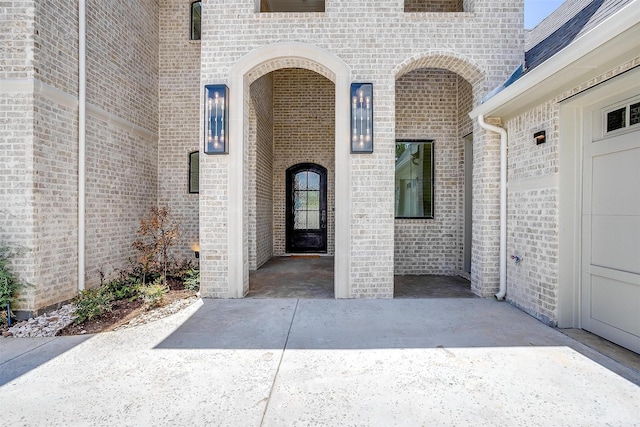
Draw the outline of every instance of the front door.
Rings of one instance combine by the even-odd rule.
[[[304,163],[293,166],[287,170],[286,177],[287,197],[286,210],[286,252],[291,253],[327,253],[327,171],[324,167],[310,163]]]

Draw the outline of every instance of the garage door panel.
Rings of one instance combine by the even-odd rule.
[[[630,197],[630,193],[640,191],[640,148],[635,149],[627,150],[600,155],[593,158],[591,180],[592,178],[591,213],[595,215],[640,215],[640,197]],[[615,147],[615,140],[610,143]]]
[[[640,287],[634,284],[592,274],[591,279],[591,318],[636,336],[640,338]]]
[[[581,287],[582,327],[636,352],[640,352],[640,132],[637,127],[609,133],[604,132],[598,133],[598,122],[610,104],[608,100],[594,109],[594,127],[585,133],[583,148],[582,179],[582,215],[581,233],[582,266]],[[611,103],[619,102],[611,99]]]
[[[599,216],[593,215],[591,219],[591,264],[614,269],[640,274],[640,216]]]

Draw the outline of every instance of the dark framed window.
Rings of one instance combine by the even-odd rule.
[[[199,193],[199,151],[195,151],[190,153],[189,154],[189,162],[188,185],[189,193]]]
[[[191,3],[190,14],[190,40],[201,40],[201,23],[202,1],[196,1]]]
[[[292,12],[299,12],[303,13],[316,12],[325,12],[325,0],[284,1],[278,0],[260,0],[260,13],[279,12],[283,12],[287,13]]]
[[[395,218],[423,218],[432,219],[434,215],[434,193],[433,189],[434,175],[434,145],[432,140],[397,140],[395,152]]]

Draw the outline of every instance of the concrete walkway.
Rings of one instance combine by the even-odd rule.
[[[337,300],[247,299],[201,301],[173,316],[141,327],[88,337],[65,337],[46,339],[0,339],[0,401],[3,425],[71,426],[75,425],[196,426],[283,426],[287,425],[430,426],[555,426],[640,425],[640,373],[622,365],[544,325],[506,303],[482,299]]]

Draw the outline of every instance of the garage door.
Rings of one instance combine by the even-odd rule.
[[[640,95],[615,104],[593,113],[594,132],[589,141],[585,141],[583,153],[582,260],[582,327],[611,341],[640,353]]]

